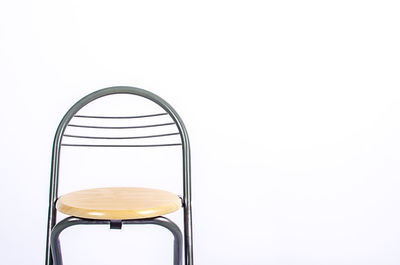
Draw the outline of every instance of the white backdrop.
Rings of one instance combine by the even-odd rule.
[[[150,1],[98,1],[2,0],[0,4],[0,85],[2,94],[0,108],[1,244],[0,259],[2,264],[44,264],[44,254],[51,144],[55,130],[62,116],[75,101],[92,91],[114,85],[130,85],[150,90],[164,98],[176,108],[186,123],[191,139],[193,155],[193,191],[195,263],[202,265],[226,264],[325,265],[391,265],[400,264],[400,192],[400,120],[400,34],[400,6],[397,1]],[[170,236],[161,229],[124,228],[125,233],[99,228],[81,229],[75,228],[63,234],[66,264],[170,264]]]

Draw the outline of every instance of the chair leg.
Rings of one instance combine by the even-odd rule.
[[[47,224],[47,231],[46,244],[45,261],[45,265],[53,265],[52,255],[51,252],[50,241],[51,233],[52,229],[55,224],[56,220],[56,212],[55,207],[52,206],[54,205],[50,205],[49,210],[49,212]]]
[[[174,260],[173,264],[176,265],[182,265],[182,234],[178,226],[170,220],[164,217],[157,217],[155,218],[146,219],[142,219],[122,220],[123,225],[124,224],[153,224],[161,226],[166,228],[173,234],[174,238]]]
[[[185,237],[184,241],[185,257],[185,265],[193,265],[193,248],[192,227],[192,217],[191,208],[190,206],[184,208],[184,233]]]
[[[71,226],[78,225],[90,225],[103,224],[110,225],[112,221],[108,220],[103,220],[83,219],[75,217],[67,217],[56,225],[53,229],[51,233],[51,251],[54,265],[63,265],[60,245],[59,238],[60,233],[65,229]],[[174,238],[174,258],[173,265],[182,265],[182,234],[178,226],[170,220],[164,217],[157,217],[153,218],[145,219],[121,220],[122,224],[152,224],[161,226],[166,228],[173,234]]]

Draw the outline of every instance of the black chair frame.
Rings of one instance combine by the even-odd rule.
[[[62,119],[57,129],[53,143],[50,184],[46,247],[46,265],[62,265],[61,249],[58,237],[63,230],[71,226],[78,225],[110,225],[110,229],[120,229],[123,224],[153,224],[167,228],[174,235],[174,265],[182,265],[182,240],[184,248],[184,257],[185,265],[193,265],[192,215],[191,200],[191,170],[190,147],[188,135],[184,123],[175,110],[164,100],[158,96],[148,91],[133,87],[119,86],[102,89],[94,92],[84,97],[72,106]],[[99,98],[114,94],[129,94],[139,96],[147,99],[155,103],[164,109],[166,113],[172,118],[178,129],[181,141],[183,168],[183,198],[182,198],[184,233],[183,238],[179,227],[170,220],[162,216],[144,219],[116,220],[87,219],[72,216],[68,217],[56,224],[56,217],[57,211],[55,206],[58,196],[59,168],[61,147],[63,146],[62,141],[66,127],[77,112],[89,103]],[[124,147],[145,147],[164,146],[166,145],[124,145]],[[98,146],[99,147],[123,147],[115,145]],[[86,147],[91,145],[77,145]]]

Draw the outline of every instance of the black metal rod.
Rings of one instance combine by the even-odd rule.
[[[142,118],[153,117],[166,115],[169,113],[159,113],[157,114],[142,115],[138,116],[100,116],[82,115],[76,115],[73,117],[82,118],[89,118],[106,119],[127,119]]]
[[[86,136],[76,135],[64,134],[64,137],[78,138],[93,139],[113,140],[135,139],[153,138],[160,137],[164,137],[168,136],[179,135],[179,133],[170,133],[166,134],[151,135],[141,136],[136,136],[118,137],[114,137],[96,136]]]
[[[183,144],[179,143],[173,143],[171,144],[157,144],[139,145],[105,145],[87,144],[61,144],[61,146],[80,147],[158,147],[175,146],[179,146]]]
[[[98,126],[86,125],[68,124],[68,126],[73,127],[87,128],[100,129],[131,129],[142,128],[157,127],[164,126],[173,125],[176,123],[164,123],[160,124],[143,125],[137,126]]]

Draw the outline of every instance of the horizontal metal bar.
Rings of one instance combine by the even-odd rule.
[[[155,147],[174,146],[179,146],[183,144],[179,143],[173,143],[171,144],[157,144],[139,145],[105,145],[87,144],[61,144],[62,146],[79,147]]]
[[[118,137],[114,137],[96,136],[86,136],[76,135],[64,134],[64,137],[78,138],[93,139],[113,140],[134,139],[153,138],[158,137],[163,137],[168,136],[179,135],[179,133],[169,133],[167,134],[150,135],[144,136],[136,136]]]
[[[174,125],[175,123],[171,122],[173,123],[152,124],[150,125],[131,126],[119,126],[115,127],[111,126],[100,126],[82,125],[72,124],[68,124],[68,126],[73,127],[87,128],[100,129],[131,129],[142,128],[157,127],[161,126]]]
[[[130,119],[139,118],[154,117],[159,116],[166,115],[169,113],[160,113],[156,114],[143,115],[135,116],[100,116],[82,115],[76,115],[73,117],[82,118],[89,118],[106,119]]]

